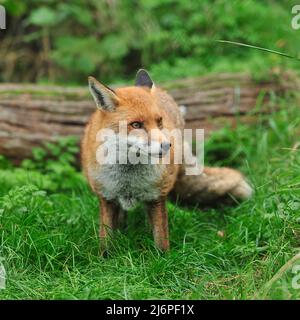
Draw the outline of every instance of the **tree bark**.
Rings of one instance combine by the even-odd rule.
[[[89,117],[95,109],[94,103],[86,87],[76,87],[50,86],[19,84],[0,84],[0,154],[16,162],[31,156],[32,147],[40,146],[46,142],[54,142],[61,137],[70,135],[81,137],[86,123]],[[229,123],[234,126],[238,115],[239,121],[244,122],[255,121],[256,113],[266,113],[276,110],[279,102],[279,98],[296,91],[300,87],[298,79],[290,72],[276,74],[269,74],[263,79],[255,80],[248,74],[220,74],[197,78],[178,80],[160,85],[169,92],[180,106],[185,106],[186,110],[185,120],[187,128],[204,128],[206,136],[213,130],[217,129]]]

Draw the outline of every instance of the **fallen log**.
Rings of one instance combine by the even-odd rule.
[[[90,115],[95,109],[94,103],[86,87],[74,87],[50,86],[27,84],[0,84],[0,154],[16,162],[31,156],[32,148],[41,145],[45,142],[54,142],[61,137],[70,135],[81,137],[85,125]],[[272,112],[278,104],[278,98],[295,91],[300,87],[299,82],[295,75],[290,72],[278,74],[270,74],[262,80],[255,80],[248,74],[221,74],[189,79],[177,80],[160,85],[167,90],[174,98],[178,104],[186,107],[186,128],[204,128],[206,135],[213,130],[220,128],[226,123],[235,124],[236,115],[239,115],[239,121],[246,122],[258,113]]]

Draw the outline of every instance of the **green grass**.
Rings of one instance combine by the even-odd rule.
[[[225,128],[212,136],[206,146],[207,160],[210,164],[229,165],[240,168],[250,180],[255,189],[255,194],[252,199],[236,206],[205,210],[193,208],[185,210],[169,202],[171,251],[163,255],[155,249],[142,207],[131,212],[129,218],[129,231],[116,234],[110,258],[100,258],[98,252],[98,201],[79,174],[69,168],[65,171],[52,165],[46,170],[39,166],[26,163],[20,168],[14,168],[2,159],[0,174],[0,255],[7,272],[7,288],[0,291],[0,299],[189,299],[300,299],[300,290],[293,289],[291,285],[293,275],[290,268],[275,281],[270,281],[282,266],[298,253],[300,248],[300,149],[298,144],[300,131],[300,110],[296,100],[283,103],[280,111],[272,115],[261,115],[254,125],[239,125],[234,131]],[[60,184],[61,179],[77,182]],[[37,156],[43,158],[38,151]]]

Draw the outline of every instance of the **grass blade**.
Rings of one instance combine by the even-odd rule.
[[[282,52],[269,49],[252,45],[247,44],[238,42],[231,41],[225,40],[215,40],[218,42],[222,43],[226,43],[235,45],[239,46],[246,47],[263,51],[270,53],[276,54],[282,56],[292,59],[294,59],[300,61],[300,59],[294,56],[292,56],[288,54]]]

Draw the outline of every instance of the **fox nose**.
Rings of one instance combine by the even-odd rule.
[[[172,144],[168,142],[164,142],[162,143],[161,144],[161,150],[162,150],[166,152],[170,149],[171,145]]]

